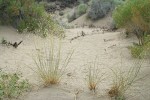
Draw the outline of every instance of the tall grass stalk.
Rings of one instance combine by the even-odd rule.
[[[98,86],[101,81],[102,83],[102,81],[104,78],[104,72],[103,74],[100,68],[100,64],[98,63],[97,58],[94,59],[96,60],[92,62],[87,64],[88,68],[88,73],[87,78],[88,88],[92,91],[96,92],[97,86]]]
[[[135,67],[132,67],[128,70],[126,72],[120,69],[116,70],[111,69],[114,75],[113,80],[113,84],[109,92],[108,92],[110,97],[114,97],[115,99],[116,100],[125,100],[125,97],[124,96],[127,90],[138,80],[137,77],[140,71],[141,67],[142,66],[138,64],[137,63]]]
[[[73,52],[72,50],[70,54],[67,54],[67,56],[63,61],[62,58],[62,51],[61,53],[62,47],[62,41],[61,37],[58,41],[58,44],[55,43],[57,43],[53,36],[52,37],[51,35],[50,40],[44,47],[45,48],[40,49],[36,49],[38,50],[36,55],[34,59],[33,59],[35,64],[37,68],[36,72],[40,77],[43,81],[45,86],[49,86],[50,85],[59,83],[61,79],[63,74],[64,74],[67,67],[71,59]]]

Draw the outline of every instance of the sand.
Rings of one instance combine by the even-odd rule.
[[[48,87],[43,87],[42,81],[38,77],[38,76],[32,69],[37,69],[33,62],[32,57],[33,52],[35,49],[35,43],[43,43],[47,41],[46,39],[42,39],[39,37],[32,34],[18,34],[16,30],[11,27],[0,27],[0,37],[3,37],[8,40],[12,42],[19,41],[23,40],[23,43],[16,49],[12,47],[8,47],[0,44],[0,68],[7,72],[21,72],[24,79],[28,79],[30,84],[32,84],[33,88],[31,91],[26,93],[17,100],[111,100],[107,93],[111,86],[112,82],[113,75],[110,68],[115,69],[119,68],[123,70],[127,70],[131,67],[135,65],[136,59],[132,58],[130,52],[127,47],[132,45],[132,43],[137,41],[135,37],[126,38],[122,32],[104,32],[99,28],[84,28],[66,29],[66,37],[63,41],[63,47],[62,51],[64,56],[73,48],[75,50],[70,63],[67,68],[66,72],[60,84]],[[126,96],[127,100],[150,100],[150,70],[149,62],[145,61],[141,69],[139,76],[140,77],[147,75],[147,76],[143,78],[138,81],[127,91]],[[101,72],[105,72],[105,78],[98,86],[98,88],[95,94],[88,89],[86,82],[87,68],[86,64],[91,61],[95,59],[96,56],[98,56],[100,65]],[[86,34],[84,37],[80,37],[70,42],[71,39],[77,36],[81,36],[82,30]],[[121,60],[122,60],[122,64],[120,65]]]

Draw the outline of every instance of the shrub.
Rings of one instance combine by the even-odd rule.
[[[86,4],[81,4],[76,8],[77,10],[77,17],[81,16],[81,15],[85,14],[88,7]]]
[[[121,6],[117,7],[117,8],[114,13],[113,16],[114,19],[118,27],[122,27],[127,28],[125,29],[129,32],[133,32],[136,35],[140,42],[143,42],[142,39],[145,33],[150,33],[150,6],[149,7],[150,3],[149,0],[142,0],[144,1],[138,0],[126,0],[124,4]],[[144,43],[139,43],[142,44]]]
[[[1,20],[3,24],[10,24],[12,25],[19,30],[24,30],[25,27],[26,29],[27,27],[28,31],[32,31],[36,29],[37,28],[38,28],[37,24],[38,22],[38,18],[40,18],[43,14],[44,10],[43,7],[34,2],[34,0],[18,0],[20,1],[16,0],[1,0],[0,5],[0,20]],[[25,25],[22,24],[23,20],[25,24]],[[21,27],[18,26],[21,25]]]
[[[24,30],[28,30],[26,31],[37,33],[37,30],[41,29],[41,24],[46,25],[45,29],[43,26],[40,34],[44,35],[43,34],[42,31],[51,30],[58,32],[59,31],[55,31],[57,30],[52,28],[56,28],[56,26],[60,27],[57,25],[56,25],[55,21],[51,20],[53,19],[52,17],[46,18],[48,17],[44,9],[44,4],[39,4],[37,3],[33,0],[0,0],[0,20],[2,23],[3,24],[9,25],[9,24],[18,29],[19,32],[23,32]],[[47,19],[47,21],[46,21],[42,19]],[[48,23],[51,22],[53,23]],[[48,26],[49,24],[49,27],[47,27]],[[45,33],[44,34],[45,36]]]
[[[88,12],[88,17],[93,20],[95,20],[105,17],[107,14],[111,9],[113,5],[112,6],[113,1],[111,0],[92,0],[92,2],[90,8]]]
[[[29,86],[28,81],[26,80],[20,80],[20,75],[15,73],[13,74],[3,73],[5,72],[0,71],[0,99],[9,98],[9,99],[12,98],[16,98],[22,94],[24,92],[28,90]]]
[[[32,69],[39,75],[39,76],[42,80],[43,81],[45,86],[49,86],[50,85],[59,83],[62,77],[62,75],[64,75],[66,68],[68,65],[71,59],[71,57],[73,53],[73,50],[69,55],[68,53],[67,57],[62,60],[61,53],[62,53],[61,51],[62,43],[60,37],[58,42],[55,41],[53,36],[51,36],[49,40],[48,38],[48,42],[43,45],[46,47],[40,48],[36,48],[38,49],[37,53],[34,57],[34,59],[33,59],[37,68],[37,70]],[[58,44],[58,45],[56,44],[57,42]]]

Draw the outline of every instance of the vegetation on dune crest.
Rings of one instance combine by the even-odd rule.
[[[56,27],[56,24],[54,20],[52,20],[52,17],[48,16],[45,11],[43,5],[41,5],[37,3],[33,0],[0,0],[0,21],[2,25],[11,25],[16,28],[17,28],[19,32],[24,32],[22,31],[26,30],[30,32],[34,32],[36,35],[37,32],[34,31],[38,31],[37,30],[41,29],[41,32],[40,34],[45,34],[45,31],[50,30],[54,31]],[[41,25],[47,27],[42,27],[42,30],[41,27]],[[46,22],[45,20],[46,18]],[[44,32],[42,32],[43,30]],[[62,33],[61,31],[60,33]]]

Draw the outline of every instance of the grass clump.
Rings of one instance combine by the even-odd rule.
[[[96,60],[92,62],[87,64],[88,68],[88,70],[87,81],[89,90],[94,91],[92,92],[96,92],[97,86],[98,86],[101,81],[102,83],[102,81],[104,78],[104,73],[102,73],[101,69],[98,67],[100,66],[98,62],[97,63],[97,59],[94,59]]]
[[[37,54],[36,54],[34,59],[33,59],[37,68],[37,70],[33,70],[37,73],[44,83],[45,86],[48,86],[53,84],[57,84],[59,83],[61,79],[63,74],[64,74],[67,67],[71,59],[73,52],[73,51],[69,54],[67,56],[63,61],[62,58],[62,50],[61,52],[62,44],[60,37],[58,41],[56,41],[55,41],[53,36],[51,36],[48,42],[44,44],[44,47],[40,49],[38,47],[37,50],[38,48]],[[58,46],[56,43],[58,42]]]
[[[140,68],[142,68],[137,66],[135,67],[131,67],[127,72],[120,70],[122,69],[114,70],[111,69],[114,75],[113,80],[113,84],[111,88],[108,93],[110,97],[115,98],[115,100],[125,100],[125,94],[128,89],[137,81],[137,77],[140,71]]]
[[[0,72],[0,100],[6,99],[6,98],[10,99],[12,98],[16,98],[22,94],[24,92],[28,90],[30,86],[27,80],[23,80],[19,79],[21,78],[19,74],[15,73],[13,74],[5,73],[1,71]]]

